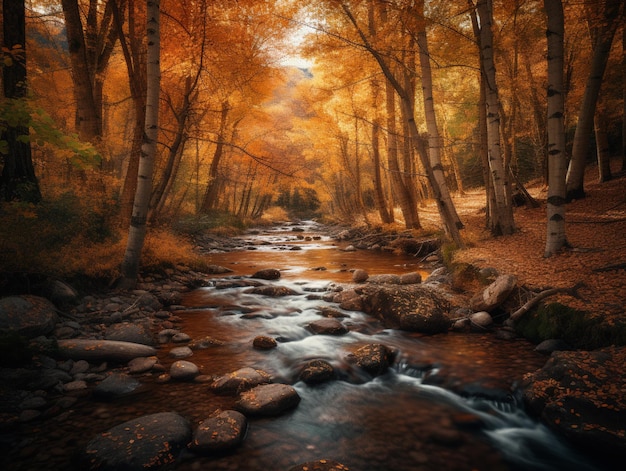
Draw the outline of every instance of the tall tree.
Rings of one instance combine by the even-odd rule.
[[[160,83],[160,4],[159,0],[147,0],[147,52],[145,125],[141,157],[139,166],[137,188],[135,197],[126,250],[121,268],[122,276],[120,287],[131,287],[135,285],[139,270],[141,254],[145,239],[152,186],[153,172],[157,146],[159,109]]]
[[[0,122],[1,136],[6,145],[3,161],[4,164],[0,176],[0,193],[6,201],[25,201],[35,203],[41,201],[41,192],[32,161],[31,147],[29,139],[28,113],[25,109],[24,102],[27,92],[26,49],[25,18],[25,4],[23,0],[3,0],[3,45],[7,52],[2,71],[4,97],[14,105],[12,113],[18,114],[17,122],[5,123]]]
[[[493,186],[495,207],[492,216],[490,229],[493,235],[505,235],[512,234],[515,230],[512,205],[506,190],[509,171],[505,168],[501,144],[500,129],[501,123],[500,119],[501,107],[496,77],[496,69],[494,55],[492,24],[493,14],[491,0],[478,0],[476,8],[480,22],[481,71],[485,77],[487,113],[487,129],[489,164]]]
[[[118,34],[115,27],[113,16],[113,2],[117,2],[117,8],[121,11],[125,11],[127,0],[106,0],[103,5],[102,0],[89,0],[85,15],[81,11],[84,3],[77,0],[61,0],[65,21],[65,28],[69,51],[72,78],[76,103],[76,129],[80,138],[85,141],[96,143],[102,138],[103,128],[103,84],[105,76]]]
[[[406,111],[410,136],[418,154],[419,154],[436,202],[446,234],[459,248],[464,246],[460,233],[455,209],[449,205],[447,200],[442,196],[445,192],[436,178],[430,162],[423,158],[424,154],[419,152],[420,138],[419,131],[416,124],[412,104],[412,91],[407,90],[392,70],[388,62],[381,52],[372,45],[349,6],[345,2],[341,2],[341,8],[349,21],[353,26],[362,42],[362,47],[369,52],[378,64],[382,72],[400,98],[401,104]]]
[[[590,69],[578,117],[572,150],[572,155],[567,173],[567,196],[568,200],[576,199],[585,197],[584,185],[584,175],[588,155],[596,108],[605,70],[614,36],[619,22],[620,10],[623,6],[623,0],[604,0],[598,14],[597,1],[589,9],[589,14],[598,15],[598,18],[590,18],[592,29],[593,52],[591,58]]]
[[[441,196],[445,201],[446,207],[450,208],[451,217],[455,220],[455,225],[459,228],[464,227],[457,213],[445,180],[441,156],[442,142],[440,135],[435,112],[431,63],[426,28],[426,20],[424,16],[424,0],[419,0],[417,4],[417,43],[419,50],[420,67],[424,109],[428,138],[429,157],[434,176],[441,191]]]
[[[548,257],[556,254],[567,244],[565,220],[566,194],[565,176],[566,176],[567,161],[564,118],[565,112],[564,61],[564,14],[561,0],[544,0],[544,5],[547,18],[547,28],[546,32],[548,44],[547,60],[548,64],[547,110],[548,158],[548,187],[547,210],[547,235],[544,256]]]

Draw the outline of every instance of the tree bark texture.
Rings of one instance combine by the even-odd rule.
[[[544,0],[544,5],[547,17],[547,30],[548,54],[547,58],[548,76],[547,99],[548,110],[547,115],[547,132],[548,146],[547,150],[548,168],[547,228],[547,235],[544,256],[548,257],[557,254],[566,244],[565,207],[566,199],[566,190],[565,181],[567,162],[564,116],[565,91],[564,86],[564,14],[561,0]]]
[[[480,39],[482,72],[485,76],[487,113],[487,130],[489,161],[489,166],[493,187],[495,204],[490,229],[493,235],[508,235],[513,233],[515,229],[512,206],[510,201],[507,197],[506,189],[508,178],[503,159],[501,144],[500,127],[500,103],[496,77],[496,70],[493,52],[492,15],[491,0],[479,0],[476,7],[480,21]]]
[[[136,282],[140,264],[141,253],[144,243],[147,227],[147,221],[149,209],[154,165],[157,147],[159,108],[160,82],[160,7],[159,0],[147,0],[147,87],[144,136],[138,173],[137,191],[135,197],[126,250],[122,266],[122,286],[133,286]]]

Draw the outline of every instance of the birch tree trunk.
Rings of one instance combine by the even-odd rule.
[[[422,77],[421,78],[425,117],[428,135],[429,159],[434,176],[441,191],[441,197],[447,207],[449,208],[450,216],[457,228],[463,228],[463,224],[460,219],[453,204],[449,190],[445,180],[441,156],[442,141],[440,136],[436,118],[433,93],[432,72],[424,17],[424,1],[420,0],[418,8],[421,16],[418,20],[421,24],[417,37],[417,42],[419,50],[419,58]]]
[[[487,116],[487,131],[490,173],[493,184],[495,207],[493,213],[493,219],[489,228],[493,235],[505,235],[512,234],[515,230],[512,206],[506,192],[508,173],[505,168],[502,155],[500,131],[500,105],[493,51],[492,16],[492,7],[491,0],[479,0],[476,6],[480,21],[480,40],[482,71],[485,76],[486,88]]]
[[[572,155],[566,177],[567,193],[567,200],[585,198],[584,183],[584,175],[590,144],[591,134],[593,130],[594,117],[604,73],[610,52],[614,36],[619,22],[617,21],[622,0],[607,0],[604,12],[602,16],[602,23],[599,27],[594,39],[594,44],[589,73],[578,118],[572,149]]]
[[[154,165],[156,155],[158,131],[160,82],[160,4],[159,0],[147,0],[147,47],[146,102],[144,135],[138,172],[137,185],[129,231],[127,246],[122,265],[122,279],[119,287],[126,288],[133,287],[136,283],[139,270],[141,254],[146,234]]]
[[[567,163],[564,117],[565,110],[564,105],[565,98],[564,79],[564,14],[561,0],[543,0],[547,18],[547,29],[546,33],[548,46],[547,60],[548,76],[547,99],[547,132],[548,146],[547,150],[548,168],[547,228],[547,235],[544,256],[549,257],[556,254],[567,244],[565,220],[566,189],[565,182]]]

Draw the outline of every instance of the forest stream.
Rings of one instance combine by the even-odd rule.
[[[335,460],[356,471],[475,470],[600,470],[563,440],[526,414],[515,389],[524,374],[540,368],[547,359],[524,340],[498,340],[494,335],[449,333],[429,336],[383,328],[379,321],[359,311],[343,311],[322,296],[340,283],[351,283],[352,269],[361,268],[372,274],[400,274],[419,271],[427,278],[429,268],[410,255],[367,251],[348,251],[326,235],[314,222],[285,225],[244,234],[238,250],[210,253],[211,263],[234,270],[226,275],[213,275],[208,286],[186,293],[177,314],[182,320],[180,328],[193,339],[213,338],[211,347],[195,351],[188,360],[200,366],[202,376],[220,376],[248,366],[270,373],[273,382],[291,384],[301,398],[296,408],[276,417],[250,418],[244,443],[232,452],[207,457],[185,452],[175,467],[179,470],[286,470],[297,464],[322,459]],[[144,375],[145,392],[112,402],[97,402],[87,397],[75,404],[71,418],[51,425],[32,425],[19,458],[27,462],[29,453],[45,455],[52,469],[73,469],[72,455],[94,435],[140,415],[174,410],[196,425],[218,409],[233,409],[236,397],[216,394],[203,382],[160,382],[157,375]],[[357,347],[370,343],[384,344],[396,353],[393,364],[383,375],[372,377],[346,360]],[[250,293],[242,282],[259,269],[280,269],[280,279],[261,282],[293,289],[296,295],[273,297]],[[349,331],[343,335],[314,335],[307,327],[326,307],[342,314],[341,322]],[[298,379],[304,364],[315,359],[327,360],[337,372],[337,379],[311,386]],[[266,351],[252,347],[255,336],[276,338],[277,346]],[[159,348],[159,360],[167,369],[175,360],[168,355],[171,345]]]

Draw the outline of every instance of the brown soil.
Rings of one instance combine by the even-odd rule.
[[[527,189],[540,204],[539,208],[521,207],[515,210],[515,220],[518,231],[512,235],[493,238],[485,229],[484,192],[470,192],[456,199],[458,211],[466,227],[462,232],[469,248],[456,252],[454,261],[472,264],[480,268],[494,267],[501,273],[509,273],[517,276],[520,284],[535,292],[551,287],[571,287],[580,282],[587,285],[579,292],[584,299],[576,299],[566,295],[549,298],[593,314],[602,315],[610,324],[619,319],[625,320],[626,274],[626,176],[619,176],[606,183],[597,183],[597,175],[592,168],[586,177],[586,198],[568,204],[566,211],[566,228],[567,240],[572,247],[553,257],[543,258],[546,236],[546,204],[547,188],[541,185],[532,186]]]

